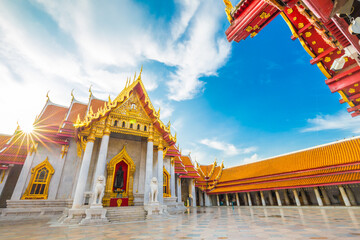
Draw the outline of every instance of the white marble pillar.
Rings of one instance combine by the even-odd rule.
[[[245,193],[247,194],[248,202],[249,206],[252,206],[252,202],[250,193],[249,192]]]
[[[285,203],[286,205],[290,205],[290,202],[286,188],[284,191],[283,189]]]
[[[350,187],[351,186],[347,186],[344,188],[346,192],[350,202],[352,206],[356,206],[357,204],[355,197]]]
[[[94,187],[97,181],[98,177],[102,175],[105,176],[105,170],[107,162],[107,157],[108,147],[109,143],[110,135],[104,133],[104,134],[102,138],[99,153],[94,176],[93,180],[93,184],[92,186]]]
[[[217,206],[220,206],[220,203],[219,196],[220,195],[216,194],[217,204]]]
[[[82,162],[79,173],[78,180],[76,186],[73,202],[72,209],[77,209],[81,207],[83,203],[84,196],[84,192],[88,176],[89,168],[90,164],[95,140],[94,129],[92,129],[90,134],[87,139],[87,142]]]
[[[69,147],[69,145],[62,145],[62,147],[60,155],[57,161],[56,160],[53,164],[54,169],[56,169],[51,179],[49,186],[49,192],[48,199],[51,200],[55,200],[59,187],[60,181],[62,176],[64,164],[67,156],[67,151]]]
[[[153,171],[152,173],[153,167],[153,137],[150,132],[150,135],[148,139],[147,148],[146,163],[145,182],[144,201],[144,205],[148,204],[149,201],[150,187],[151,180],[153,176]]]
[[[177,194],[178,194],[177,198],[179,203],[183,202],[182,201],[181,185],[181,179],[178,175],[177,188]]]
[[[320,187],[320,190],[324,199],[325,206],[326,205],[331,205],[331,202],[328,196],[326,189],[322,187]]]
[[[229,199],[228,194],[225,194],[226,202],[226,206],[227,206],[231,205],[229,203]]]
[[[350,202],[344,188],[340,185],[338,187],[340,191],[342,197],[345,204],[345,206],[351,206]]]
[[[176,197],[175,184],[175,170],[174,165],[175,167],[174,159],[175,158],[171,157],[170,162],[170,185],[171,197]]]
[[[301,206],[301,203],[296,189],[292,189],[295,200],[297,206]]]
[[[200,190],[199,191],[199,206],[204,206],[204,201],[203,197],[204,193]]]
[[[247,197],[247,194],[245,193],[243,193],[243,195],[244,205],[246,206],[250,205],[248,203]]]
[[[279,190],[275,190],[276,199],[277,199],[278,206],[282,206],[280,195],[278,191]]]
[[[319,206],[323,206],[323,202],[321,198],[321,196],[317,187],[315,187],[313,188],[316,196],[317,201]]]
[[[261,201],[263,206],[266,206],[266,202],[263,194],[263,191],[260,191]]]
[[[259,195],[257,192],[254,192],[256,205],[259,206],[260,206],[260,202]]]
[[[12,195],[11,200],[20,200],[21,197],[23,192],[25,191],[26,185],[26,181],[31,171],[31,167],[35,156],[38,143],[35,143],[35,145],[32,145],[29,152],[28,150],[28,152],[27,156],[23,165],[19,176],[15,187]]]
[[[238,193],[235,193],[237,206],[240,206],[239,196]]]
[[[269,192],[268,190],[268,194],[270,205],[273,206],[274,206],[274,203],[272,194],[271,189]]]
[[[190,184],[192,185],[192,189],[191,193],[193,197],[192,200],[192,206],[196,207],[196,190],[195,183],[195,179],[191,179]]]
[[[212,206],[212,203],[209,195],[205,192],[204,192],[205,206],[208,207]]]
[[[158,200],[162,205],[163,203],[163,167],[164,169],[163,160],[163,146],[161,140],[159,140],[158,151],[157,171],[158,175],[157,177],[158,181]]]
[[[300,190],[301,194],[301,195],[304,205],[309,205],[309,203],[307,199],[305,191],[302,189]]]

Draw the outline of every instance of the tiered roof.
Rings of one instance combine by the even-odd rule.
[[[210,192],[211,194],[222,193],[267,190],[289,188],[295,188],[319,186],[345,184],[360,182],[360,137],[349,139],[324,145],[267,159],[259,162],[228,168],[223,170],[222,175],[215,189]]]
[[[196,181],[196,187],[198,187],[203,191],[209,191],[213,189],[216,185],[221,177],[224,166],[223,161],[220,166],[217,166],[217,164],[216,159],[213,164],[207,165],[199,165],[198,164],[197,169],[200,174],[200,179],[199,177]]]
[[[30,147],[30,143],[31,141],[27,135],[18,127],[12,136],[10,135],[5,135],[1,134],[0,137],[0,169],[7,169],[9,164],[15,164],[20,165],[24,164],[28,151]]]
[[[186,175],[182,175],[179,177],[184,178],[200,178],[200,176],[193,163],[191,159],[190,155],[186,156],[181,156],[180,158],[182,162],[185,167],[185,169],[187,173]]]
[[[316,64],[327,78],[326,83],[329,87],[332,93],[338,92],[341,97],[340,103],[349,103],[348,112],[352,112],[352,117],[360,115],[360,68],[355,59],[360,52],[360,47],[358,43],[358,37],[349,33],[348,28],[349,24],[343,19],[330,13],[334,6],[332,1],[320,1],[312,0],[302,1],[286,0],[282,1],[268,0],[241,0],[234,8],[229,0],[224,0],[228,19],[231,24],[226,31],[228,41],[239,41],[245,39],[249,36],[254,37],[271,21],[280,14],[288,25],[292,33],[291,40],[298,39],[303,47],[312,58],[310,64]],[[344,57],[345,61],[345,65],[340,70],[334,71],[330,69],[336,59],[340,59],[346,53],[345,48],[352,57]]]

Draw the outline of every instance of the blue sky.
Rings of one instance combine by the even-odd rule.
[[[53,102],[68,106],[72,88],[77,99],[86,103],[88,96],[88,91],[90,84],[96,97],[106,99],[109,93],[113,98],[123,89],[127,77],[133,76],[143,64],[143,80],[154,106],[161,107],[162,120],[166,123],[170,120],[183,153],[191,152],[191,156],[199,162],[205,164],[212,162],[215,157],[219,160],[225,159],[225,166],[233,166],[357,135],[360,131],[360,118],[352,119],[346,111],[347,106],[338,104],[339,94],[332,94],[324,82],[325,77],[316,66],[309,65],[310,57],[296,40],[292,42],[290,31],[280,16],[255,37],[238,43],[228,43],[224,32],[229,26],[222,1],[218,0],[138,1],[53,1],[35,0],[31,1],[0,1],[0,106],[2,113],[0,132],[11,134],[16,127],[17,120],[22,126],[31,123],[45,104],[47,90]]]

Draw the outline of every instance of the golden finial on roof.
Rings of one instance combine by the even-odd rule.
[[[92,89],[91,91],[92,85],[90,85],[89,90],[89,94],[90,92],[89,98],[93,97],[92,96]]]
[[[129,82],[129,78],[127,78],[126,81],[125,88],[127,88]]]
[[[72,99],[70,100],[73,101],[74,99],[74,94],[73,93],[74,89],[72,89],[71,94]]]
[[[78,114],[77,117],[76,124],[80,124],[81,123],[80,114]]]
[[[49,94],[50,90],[49,89],[46,95],[47,101],[50,101]]]
[[[108,102],[111,103],[112,101],[110,95],[110,93],[108,97]]]
[[[93,115],[93,111],[92,106],[90,106],[89,113],[91,115]]]
[[[20,126],[18,120],[17,123],[17,127],[15,131],[19,131],[20,130]]]
[[[138,78],[139,79],[141,80],[141,76],[143,68],[143,66],[142,64],[141,68]]]
[[[136,71],[134,77],[133,82],[134,82],[136,78]]]
[[[158,117],[159,119],[160,117],[160,110],[161,110],[159,106],[159,109],[156,114]]]
[[[223,0],[225,4],[226,8],[225,9],[226,15],[227,13],[227,18],[230,23],[233,21],[233,16],[232,18],[231,13],[233,9],[233,8],[232,4],[230,0]]]

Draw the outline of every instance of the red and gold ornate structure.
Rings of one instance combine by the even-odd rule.
[[[340,103],[346,103],[350,106],[347,111],[354,117],[360,115],[360,71],[359,60],[360,48],[358,35],[350,33],[349,26],[356,24],[354,21],[359,15],[360,4],[356,1],[348,0],[303,0],[299,1],[291,0],[241,0],[234,8],[229,0],[224,0],[226,7],[226,13],[231,26],[225,31],[228,41],[234,41],[238,42],[245,39],[249,36],[254,37],[277,16],[281,15],[289,27],[292,33],[291,40],[298,39],[305,50],[313,59],[309,62],[313,65],[317,65],[327,79],[325,82],[329,87],[332,93],[338,92],[341,97]]]

